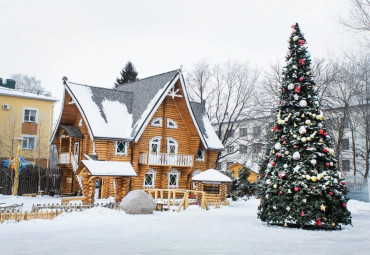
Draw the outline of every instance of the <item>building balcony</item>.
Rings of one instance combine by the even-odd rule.
[[[72,164],[74,171],[76,171],[78,167],[78,163],[76,158],[75,157],[75,156],[70,153],[60,153],[59,158],[59,164]]]
[[[180,154],[158,153],[140,153],[139,158],[139,164],[151,165],[164,166],[188,167],[194,166],[193,165],[193,157],[192,155]]]

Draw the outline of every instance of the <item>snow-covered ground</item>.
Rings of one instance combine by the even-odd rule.
[[[191,206],[186,210],[179,213],[171,211],[165,212],[156,212],[152,215],[128,215],[123,212],[102,208],[95,208],[81,212],[66,213],[52,220],[34,220],[17,223],[9,222],[0,225],[0,254],[295,254],[344,254],[353,253],[357,255],[364,254],[370,254],[370,204],[353,200],[349,202],[348,206],[352,213],[354,226],[345,226],[342,231],[314,231],[276,227],[269,227],[256,218],[256,212],[259,200],[253,199],[246,201],[232,202],[230,207],[224,207],[217,209],[203,210],[196,206]],[[31,207],[33,203],[56,203],[58,199],[49,197],[37,198],[16,198],[8,196],[0,196],[0,203],[22,201],[25,207]]]

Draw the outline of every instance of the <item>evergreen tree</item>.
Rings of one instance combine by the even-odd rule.
[[[239,175],[239,177],[233,180],[231,187],[231,195],[233,200],[236,200],[237,197],[249,196],[253,194],[255,191],[255,186],[249,182],[248,178],[250,175],[249,171],[245,166],[238,171]]]
[[[348,191],[338,172],[332,142],[327,134],[317,96],[317,91],[310,68],[310,56],[305,45],[306,41],[297,24],[294,24],[289,43],[289,50],[286,60],[286,66],[283,70],[283,78],[281,90],[281,104],[276,110],[275,124],[272,130],[273,136],[271,140],[272,144],[269,155],[269,162],[262,187],[261,203],[258,209],[258,216],[261,220],[270,224],[284,224],[284,226],[296,226],[304,228],[340,228],[342,224],[351,224],[351,216],[346,206],[348,200],[345,195]]]
[[[135,68],[133,64],[129,61],[128,61],[125,66],[120,73],[121,75],[121,77],[116,79],[115,86],[116,89],[119,85],[123,85],[123,84],[136,81],[138,79],[137,77],[138,73]]]

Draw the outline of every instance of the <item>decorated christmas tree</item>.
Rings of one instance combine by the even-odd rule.
[[[264,179],[260,189],[261,203],[258,209],[258,216],[261,220],[270,224],[308,228],[324,228],[335,229],[340,228],[342,224],[351,224],[351,215],[347,208],[347,201],[346,194],[348,190],[338,171],[331,140],[326,130],[322,111],[317,96],[317,88],[313,80],[310,65],[310,55],[306,47],[306,41],[297,23],[292,28],[292,32],[289,41],[289,50],[286,60],[286,66],[283,70],[283,77],[281,91],[280,104],[276,110],[276,116],[273,128],[271,131],[273,135],[270,141],[272,145],[269,155],[269,161]]]

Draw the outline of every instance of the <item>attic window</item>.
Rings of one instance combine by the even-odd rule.
[[[79,126],[82,126],[83,122],[82,117],[79,122]]]
[[[162,127],[162,117],[158,117],[156,118],[151,122],[151,126],[160,127]]]
[[[169,118],[167,118],[167,128],[177,129],[178,127],[177,123],[173,120]]]
[[[120,141],[116,141],[115,144],[115,155],[122,156],[127,156],[127,151],[128,143],[126,142]]]
[[[199,161],[204,162],[205,160],[205,156],[204,158],[205,154],[205,151],[201,149],[198,149],[198,151],[196,157],[196,161]]]

